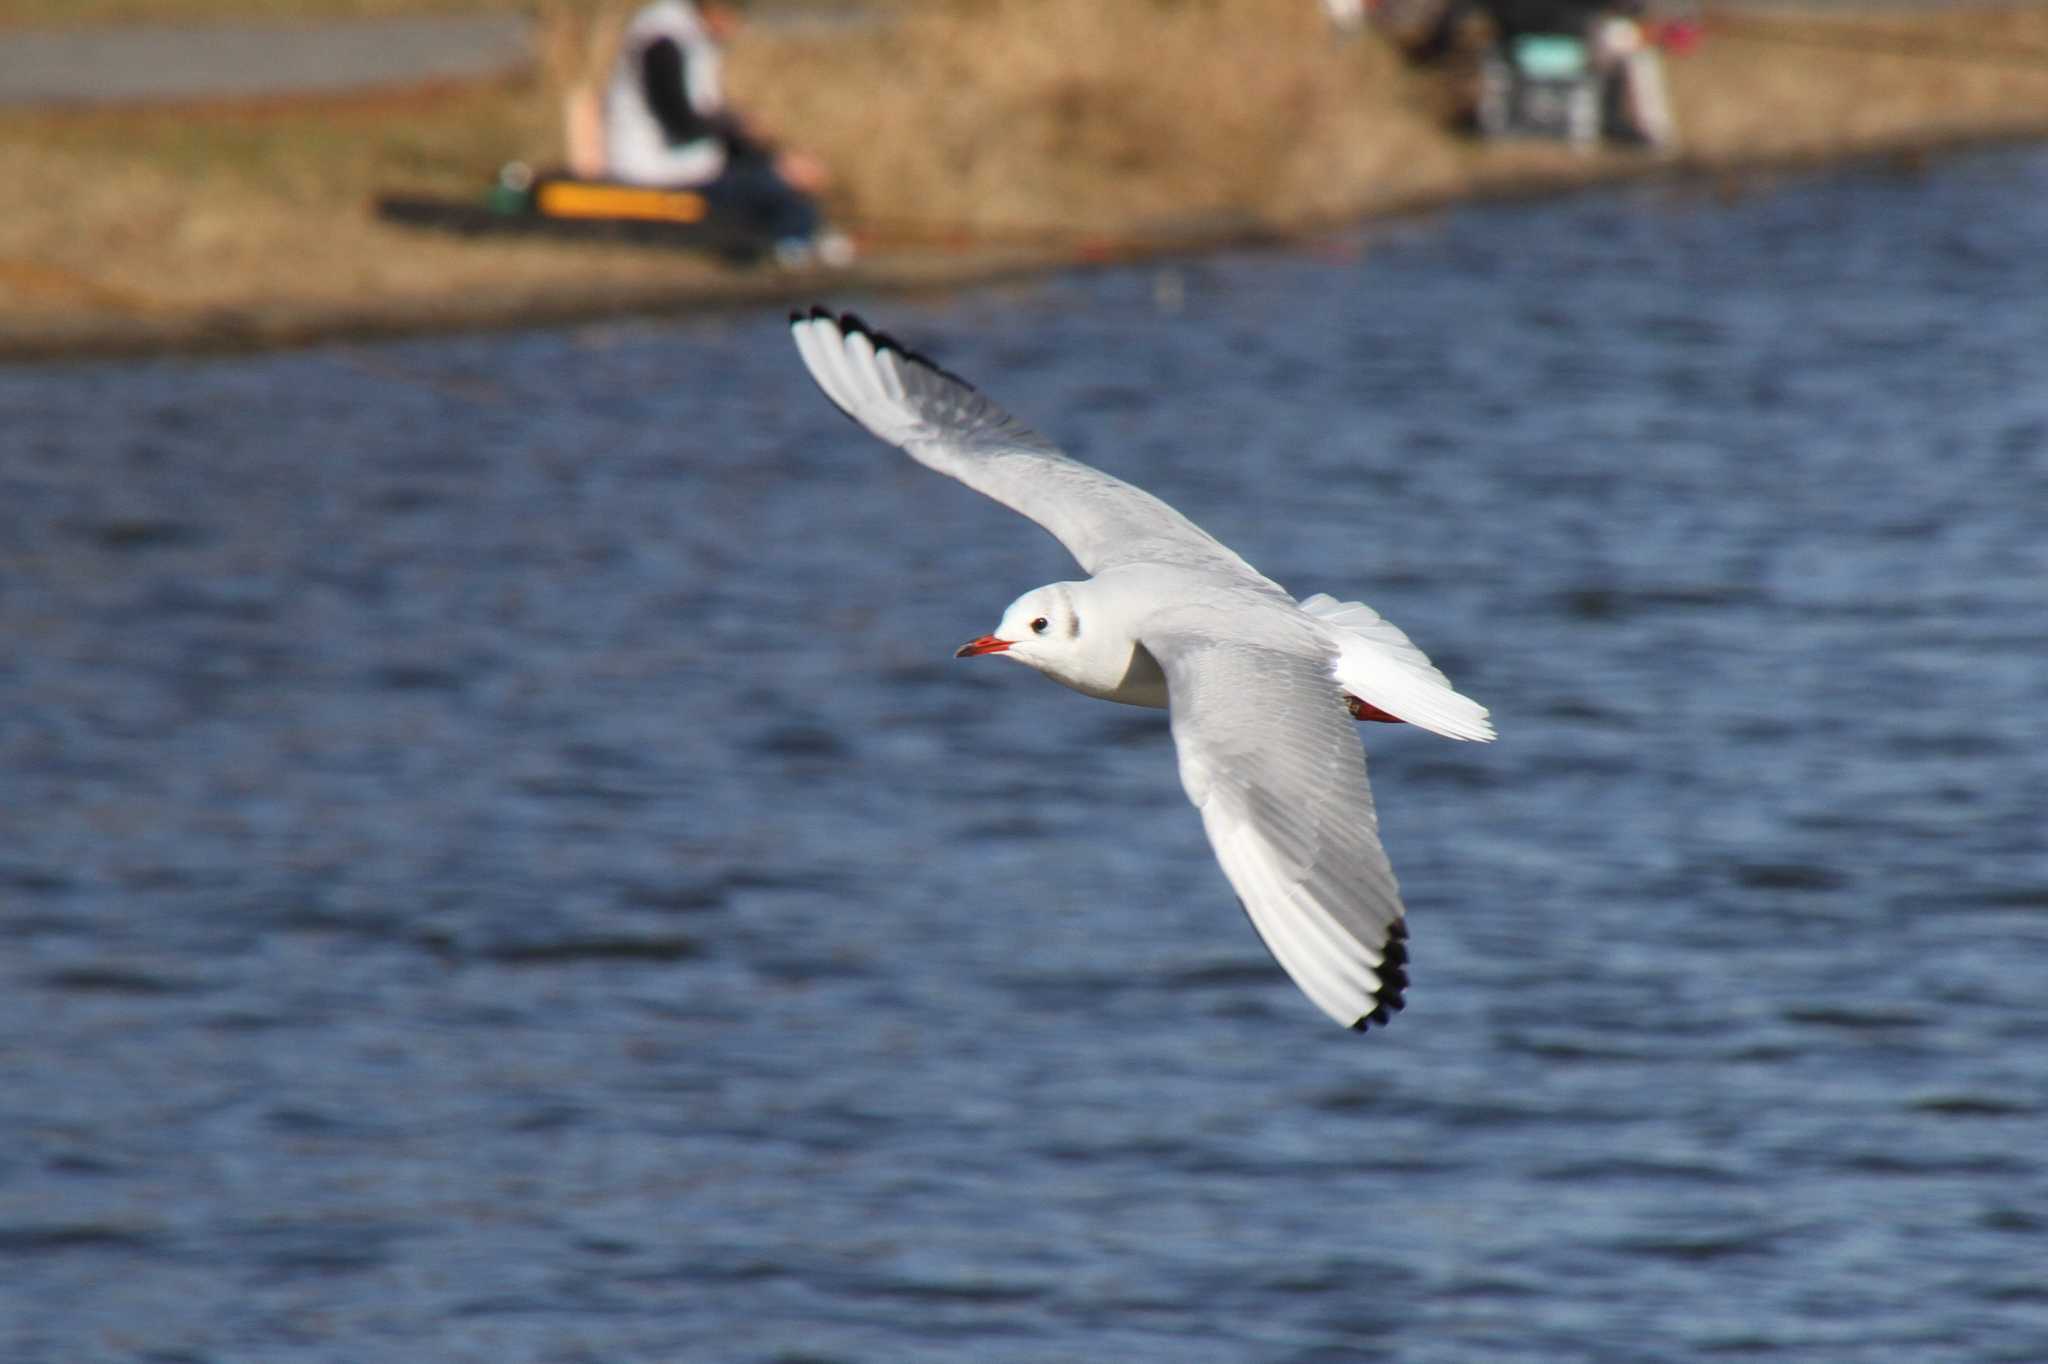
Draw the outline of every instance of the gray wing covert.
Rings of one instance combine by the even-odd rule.
[[[880,439],[903,448],[912,457],[1033,520],[1059,540],[1088,573],[1135,561],[1207,565],[1258,576],[1240,557],[1153,495],[1075,460],[961,379],[846,313],[842,318],[818,308],[791,316],[791,330],[803,359],[822,390],[846,415]]]

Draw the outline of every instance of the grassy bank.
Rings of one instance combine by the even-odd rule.
[[[1651,164],[1624,150],[1583,157],[1555,145],[1479,146],[1447,130],[1451,78],[1408,70],[1380,39],[1335,42],[1307,0],[986,0],[894,8],[894,21],[852,31],[760,26],[733,48],[729,84],[764,126],[824,156],[839,177],[831,206],[868,246],[853,283],[932,284],[1080,256],[1274,233],[1461,198],[1643,173]],[[499,83],[353,98],[154,110],[0,112],[0,169],[13,201],[0,220],[0,353],[18,355],[262,341],[595,314],[616,309],[817,292],[823,283],[737,272],[656,250],[440,239],[374,222],[367,205],[380,189],[473,195],[500,162],[558,158],[560,88],[585,62],[588,3],[544,10],[542,60],[532,75]],[[1686,150],[1679,169],[1710,173],[2048,131],[2048,9],[1835,21],[1711,17],[1706,43],[1668,65]],[[290,13],[446,11],[424,0],[283,0]],[[182,0],[212,14],[231,0]]]

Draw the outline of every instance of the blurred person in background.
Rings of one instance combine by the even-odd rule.
[[[739,29],[738,12],[719,4],[696,5],[689,0],[655,0],[638,11],[622,33],[600,105],[570,109],[570,166],[577,175],[665,189],[687,189],[703,195],[712,212],[751,222],[775,242],[776,256],[791,265],[814,259],[837,265],[851,258],[851,247],[842,234],[826,230],[814,198],[829,180],[822,162],[805,152],[778,151],[752,133],[724,98],[722,45]]]
[[[1576,141],[1589,142],[1602,133],[1615,140],[1643,145],[1663,155],[1675,154],[1679,142],[1658,52],[1659,44],[1679,49],[1690,45],[1695,29],[1684,23],[1653,25],[1644,20],[1645,0],[1448,0],[1422,38],[1405,49],[1410,59],[1420,64],[1438,63],[1455,51],[1467,20],[1482,14],[1491,22],[1494,40],[1483,64],[1478,125],[1489,135],[1521,130],[1520,103],[1527,90],[1546,80],[1564,84],[1579,78],[1585,85],[1585,103],[1566,131]],[[1574,47],[1578,70],[1544,69],[1538,63],[1559,52],[1559,40]]]

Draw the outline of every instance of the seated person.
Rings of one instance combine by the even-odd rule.
[[[714,213],[727,213],[756,227],[785,259],[796,259],[812,248],[824,258],[846,253],[844,238],[824,231],[812,194],[827,181],[821,163],[802,153],[778,153],[753,137],[723,98],[721,39],[735,31],[737,16],[723,6],[707,5],[701,10],[689,0],[656,0],[639,11],[623,33],[602,106],[602,174],[616,181],[669,189],[689,189],[702,195]]]

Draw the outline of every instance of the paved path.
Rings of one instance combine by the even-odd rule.
[[[150,103],[334,92],[493,76],[525,66],[532,60],[530,22],[514,14],[478,14],[284,23],[137,24],[66,29],[0,29],[0,106]],[[801,0],[777,0],[754,5],[750,21],[757,27],[859,28],[878,21],[860,6],[815,8]],[[1833,13],[1940,10],[1957,0],[1707,0],[1711,9],[1783,9]]]
[[[10,30],[0,35],[0,105],[162,102],[329,92],[491,76],[524,66],[531,60],[528,21],[513,15],[469,15],[283,24],[130,25],[57,30]]]

